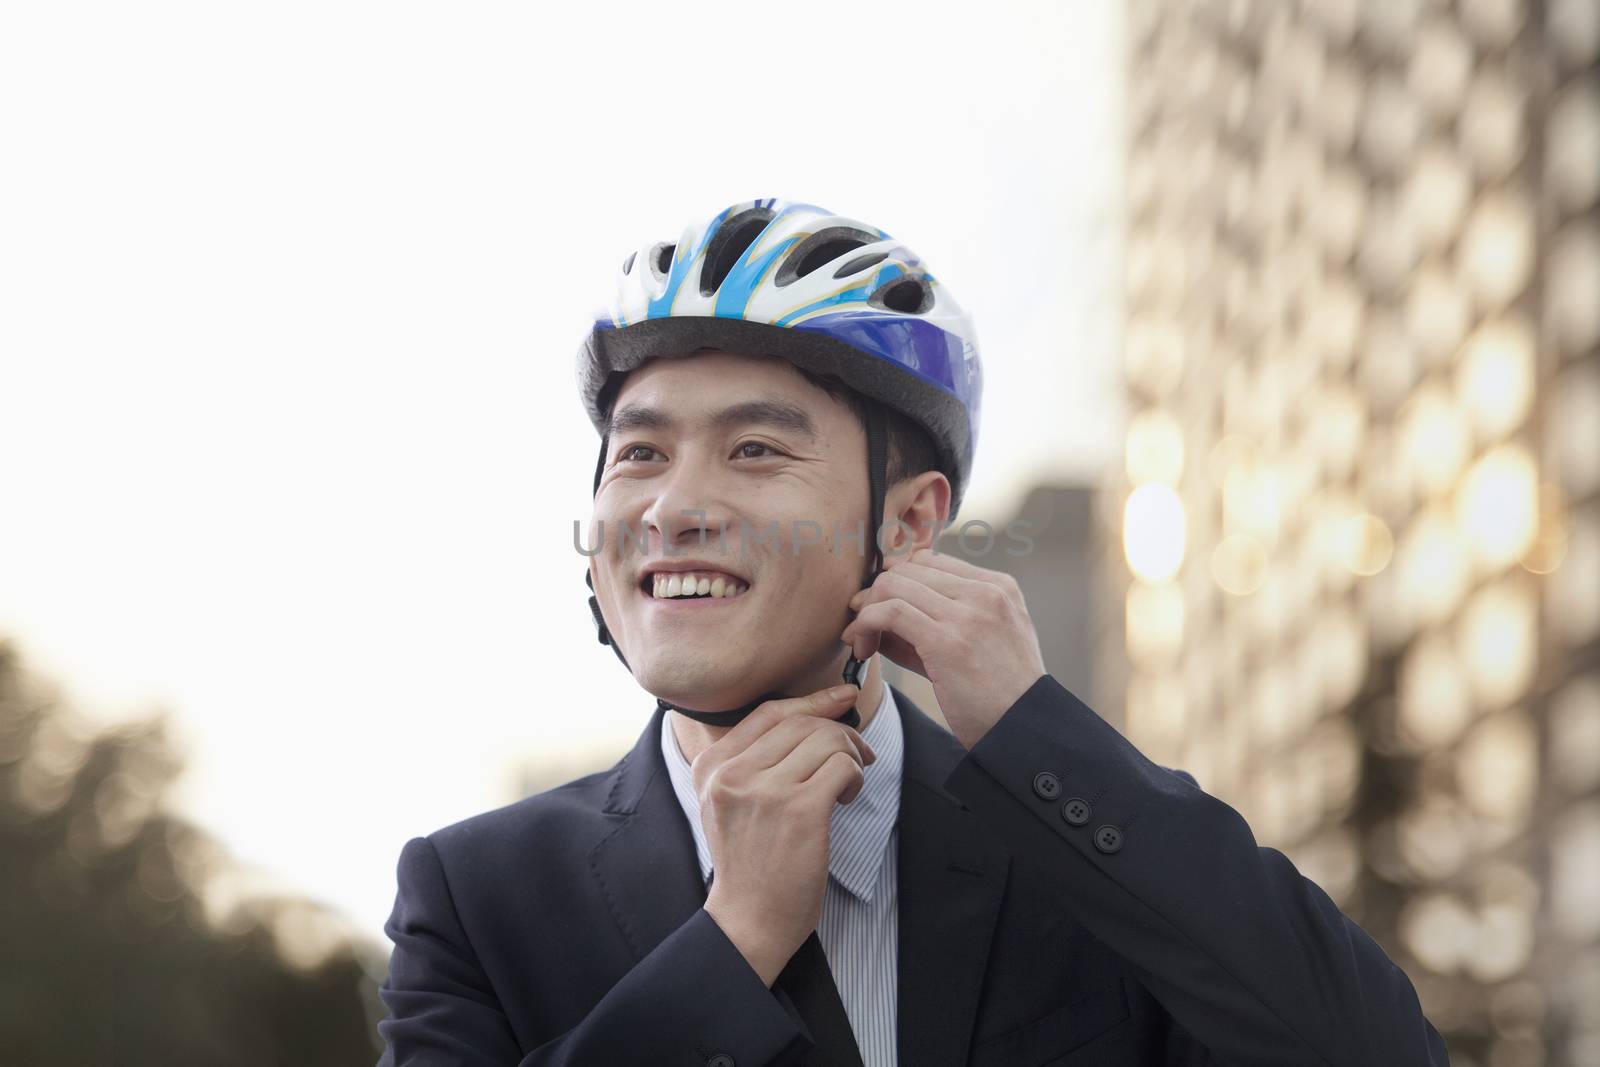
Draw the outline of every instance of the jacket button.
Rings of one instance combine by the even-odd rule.
[[[1062,805],[1061,812],[1063,819],[1072,826],[1082,826],[1089,820],[1092,810],[1090,805],[1084,799],[1075,797],[1068,800]]]
[[[1109,854],[1117,851],[1121,848],[1123,840],[1123,834],[1120,828],[1111,824],[1103,824],[1094,831],[1093,840],[1096,848],[1105,853]]]
[[[719,1053],[710,1058],[706,1067],[736,1067],[736,1061],[732,1056],[725,1053]]]
[[[1040,772],[1033,778],[1033,789],[1037,796],[1046,800],[1053,800],[1057,798],[1061,790],[1060,780],[1055,774],[1048,772]]]

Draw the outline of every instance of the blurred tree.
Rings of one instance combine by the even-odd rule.
[[[374,1022],[380,1012],[374,977],[381,978],[385,960],[373,946],[353,945],[337,933],[337,921],[306,901],[250,898],[221,918],[199,886],[231,871],[220,849],[204,832],[164,811],[161,801],[178,767],[161,719],[96,734],[38,680],[25,674],[13,647],[0,639],[0,1050],[7,1067],[127,1065],[264,1067],[373,1064],[379,1053]]]

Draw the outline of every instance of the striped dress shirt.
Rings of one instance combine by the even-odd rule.
[[[863,789],[851,804],[836,804],[831,815],[829,868],[818,934],[866,1067],[895,1067],[897,1058],[896,1030],[898,973],[896,828],[901,786],[903,738],[899,715],[888,684],[884,684],[882,701],[861,735],[879,757],[863,770]],[[689,823],[703,879],[709,881],[713,867],[700,817],[700,807],[689,764],[678,745],[669,714],[662,719],[661,744],[672,785]]]

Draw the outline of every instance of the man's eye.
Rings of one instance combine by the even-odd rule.
[[[759,454],[747,454],[746,449],[758,449],[775,456],[784,454],[774,448],[761,442],[750,441],[743,443],[736,448],[736,454],[744,458],[764,458]]]
[[[649,445],[633,445],[625,447],[617,456],[617,462],[623,462],[635,459],[640,458],[637,454],[641,452],[652,453],[656,453],[656,450]]]

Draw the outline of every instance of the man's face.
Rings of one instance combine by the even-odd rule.
[[[604,520],[604,550],[589,559],[592,576],[607,623],[638,681],[648,691],[677,705],[712,710],[737,706],[775,688],[799,694],[836,683],[848,650],[837,638],[849,621],[848,601],[860,586],[869,560],[859,543],[834,534],[856,534],[868,511],[865,435],[849,407],[811,384],[782,360],[707,350],[689,356],[652,360],[628,376],[615,399],[606,465],[594,504],[593,520]],[[674,572],[680,591],[693,579],[723,577],[723,589],[748,587],[734,596],[668,599],[657,592]],[[601,541],[599,527],[590,525],[588,545]]]

